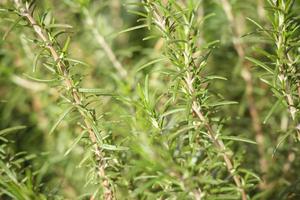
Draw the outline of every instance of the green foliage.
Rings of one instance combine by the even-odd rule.
[[[295,2],[294,0],[288,0],[286,1],[281,0],[277,1],[269,1],[271,13],[270,18],[272,25],[270,29],[265,29],[260,26],[258,26],[261,32],[265,34],[265,37],[273,43],[274,48],[274,52],[268,53],[261,49],[262,54],[268,58],[268,62],[264,63],[252,58],[248,59],[269,72],[262,77],[263,81],[269,85],[272,89],[273,93],[288,110],[293,121],[291,129],[298,134],[298,141],[299,139],[298,121],[299,115],[299,99],[300,95],[299,74],[298,70],[299,66],[299,28],[300,26],[297,20],[298,17],[293,9]]]
[[[35,184],[35,177],[30,166],[26,166],[25,162],[28,162],[36,157],[33,155],[28,155],[24,152],[14,153],[9,142],[5,137],[8,134],[26,128],[25,126],[16,126],[14,127],[8,128],[0,131],[1,139],[2,143],[0,147],[0,158],[1,156],[0,165],[0,195],[9,197],[13,199],[27,200],[34,199],[46,199],[44,195],[40,194],[39,185]]]
[[[193,0],[154,0],[132,1],[110,0],[96,1],[92,0],[34,1],[19,0],[9,1],[0,1],[0,113],[0,199],[196,199],[299,199],[299,117],[299,13],[299,2],[295,0],[254,0],[237,1],[221,0],[215,1]]]

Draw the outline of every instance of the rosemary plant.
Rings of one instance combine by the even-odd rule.
[[[126,199],[191,199],[196,200],[225,199],[299,199],[300,188],[298,170],[300,166],[299,144],[292,139],[299,139],[299,17],[298,12],[300,4],[298,0],[251,0],[237,1],[223,0],[215,1],[193,0],[51,0],[36,1],[32,0],[1,0],[0,8],[0,79],[0,199],[101,199],[105,200]],[[253,64],[262,68],[252,68]]]
[[[88,108],[90,101],[87,97],[86,93],[97,93],[97,90],[83,88],[79,88],[80,80],[76,80],[69,70],[75,65],[67,57],[67,52],[70,40],[70,37],[68,37],[63,47],[61,47],[56,38],[61,34],[55,34],[51,33],[51,27],[55,27],[54,19],[48,19],[48,25],[45,20],[47,19],[45,14],[38,22],[34,17],[32,7],[35,4],[26,2],[24,5],[21,1],[17,0],[15,2],[16,11],[15,11],[22,19],[27,21],[37,37],[34,41],[42,50],[40,51],[39,56],[43,56],[47,60],[44,66],[51,72],[52,72],[57,79],[61,84],[58,85],[60,91],[60,95],[66,103],[70,104],[69,108],[66,109],[55,124],[50,131],[51,134],[63,118],[74,110],[80,114],[82,118],[80,125],[82,128],[81,138],[84,134],[88,134],[92,145],[96,163],[95,167],[95,171],[98,175],[100,187],[100,190],[104,199],[113,199],[113,189],[105,172],[105,166],[104,153],[101,147],[104,143],[103,136],[97,126],[98,123],[96,114],[93,110]],[[96,191],[91,198],[94,199],[96,194],[100,191]]]
[[[188,172],[201,177],[206,175],[217,169],[210,168],[211,157],[221,157],[222,162],[231,176],[236,186],[238,193],[229,190],[227,194],[218,194],[219,190],[213,191],[205,189],[206,181],[199,179],[189,191],[194,191],[193,195],[196,199],[205,197],[212,198],[212,196],[217,195],[222,198],[222,195],[240,195],[241,199],[248,199],[245,190],[247,183],[241,178],[240,174],[236,168],[238,164],[234,162],[230,152],[223,142],[223,139],[221,122],[216,119],[211,120],[221,105],[231,104],[235,102],[223,101],[216,103],[211,103],[212,98],[209,92],[208,87],[211,81],[219,78],[212,76],[206,76],[202,73],[206,69],[207,58],[215,43],[215,41],[207,45],[201,43],[201,24],[204,19],[199,13],[200,2],[196,1],[191,1],[187,3],[181,2],[167,1],[163,2],[159,1],[147,1],[141,4],[147,11],[146,15],[139,13],[144,19],[143,21],[148,22],[148,27],[150,30],[154,28],[159,32],[164,44],[164,53],[174,68],[167,72],[168,76],[173,80],[170,88],[171,94],[164,94],[173,96],[167,113],[178,113],[178,106],[185,109],[180,109],[181,112],[185,111],[186,119],[182,119],[176,124],[183,124],[174,129],[178,131],[174,140],[178,142],[180,146],[178,150],[182,156],[190,154],[183,150],[193,145],[195,149],[191,152],[200,151],[204,147],[207,154],[195,160],[202,159],[194,168],[195,172]],[[163,130],[167,128],[160,127],[155,124],[169,124],[167,119],[157,123],[153,123],[155,119],[155,113],[150,116],[153,126]],[[216,175],[216,179],[224,173],[221,169]],[[163,134],[169,135],[173,135],[172,132]],[[202,170],[196,171],[202,168]]]
[[[271,40],[275,48],[273,53],[269,53],[263,50],[261,51],[271,62],[265,63],[253,58],[247,58],[252,62],[266,70],[267,74],[262,77],[262,80],[272,88],[273,94],[277,97],[278,101],[274,105],[269,114],[274,111],[279,104],[283,104],[287,109],[292,120],[291,124],[291,128],[285,136],[291,135],[291,133],[296,133],[297,138],[299,139],[298,120],[298,113],[299,109],[298,105],[298,101],[300,94],[299,86],[298,64],[299,55],[298,46],[298,32],[299,24],[297,20],[297,16],[294,14],[293,7],[296,1],[292,0],[277,0],[275,1],[268,1],[270,6],[270,21],[272,25],[271,29],[267,29],[254,22],[258,27],[261,32],[265,33],[265,37],[269,40]]]
[[[7,135],[12,134],[12,132],[17,132],[27,127],[24,126],[14,126],[16,127],[11,127],[0,131],[1,142],[4,142],[0,146],[1,153],[0,154],[1,159],[0,162],[0,175],[1,173],[0,186],[1,186],[0,193],[2,195],[4,194],[13,199],[46,199],[45,195],[39,193],[39,189],[38,184],[34,183],[33,184],[34,176],[30,167],[25,165],[25,161],[31,160],[35,158],[35,155],[26,155],[26,152],[20,152],[16,153],[12,150],[11,145],[12,141],[9,140]]]

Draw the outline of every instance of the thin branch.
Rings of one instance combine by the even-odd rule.
[[[210,136],[212,140],[214,145],[218,150],[219,152],[223,154],[223,158],[228,171],[232,176],[236,185],[240,191],[242,198],[242,200],[247,200],[247,195],[244,189],[243,188],[240,176],[234,173],[234,170],[233,163],[229,154],[227,154],[225,145],[221,139],[216,138],[216,135],[211,125],[207,121],[204,116],[204,115],[201,110],[201,106],[199,104],[196,100],[193,100],[192,105],[192,112],[196,113],[196,115],[204,125]],[[186,76],[184,77],[187,90],[191,96],[196,93],[195,92],[193,85],[193,75],[187,69]],[[151,11],[154,17],[155,23],[161,30],[166,30],[165,26],[165,22],[162,17],[158,14],[155,8],[151,8],[153,9]],[[185,68],[188,69],[190,68],[190,58],[192,58],[192,55],[190,55],[189,46],[186,42],[185,45],[185,50],[184,54],[185,62]],[[189,36],[189,28],[187,25],[185,28],[185,33],[188,38]],[[168,38],[167,34],[165,38]]]
[[[300,84],[298,76],[296,79],[297,95],[293,96],[293,88],[292,84],[293,80],[290,80],[287,70],[288,67],[294,75],[297,73],[296,68],[292,60],[292,56],[290,54],[290,47],[289,42],[291,38],[286,36],[287,33],[292,32],[289,24],[293,21],[288,14],[291,8],[284,4],[288,3],[284,1],[280,5],[279,3],[278,7],[273,4],[272,6],[276,7],[276,9],[274,15],[276,21],[278,21],[278,25],[274,28],[277,34],[274,38],[275,42],[277,59],[276,62],[276,66],[279,70],[278,80],[282,86],[282,95],[285,97],[289,112],[293,121],[297,123],[297,127],[300,124],[297,118],[298,110],[295,103],[295,99],[300,98]],[[295,126],[298,136],[298,140],[300,140],[300,130],[296,127]]]
[[[201,107],[197,101],[193,101],[192,104],[192,110],[204,125],[210,136],[215,146],[219,151],[220,152],[222,152],[225,163],[228,171],[232,176],[236,185],[240,190],[240,192],[242,196],[242,200],[247,200],[247,195],[242,185],[240,176],[239,175],[234,173],[234,169],[232,160],[230,155],[226,153],[226,148],[222,140],[217,138],[215,133],[213,129],[209,123],[205,118],[204,115],[201,110]],[[194,94],[194,90],[192,86],[192,81],[189,75],[188,75],[185,80],[189,90],[190,95]]]
[[[19,0],[15,0],[15,4],[17,8],[20,12],[20,15],[27,19],[27,20],[33,28],[35,32],[39,37],[45,44],[45,46],[50,52],[53,59],[57,64],[58,69],[60,74],[63,78],[66,89],[67,90],[71,91],[71,95],[75,104],[79,106],[83,105],[82,101],[82,97],[80,93],[76,89],[72,79],[69,74],[68,68],[64,62],[59,58],[59,54],[55,48],[51,43],[48,37],[43,33],[45,31],[38,24],[32,15],[27,5],[23,6]],[[98,163],[98,175],[103,179],[102,186],[104,190],[104,194],[103,198],[106,200],[110,200],[114,199],[113,192],[105,174],[104,165],[102,164],[103,160],[103,156],[100,148],[98,147],[97,142],[96,134],[93,129],[92,122],[87,118],[85,113],[80,109],[78,110],[82,117],[89,133],[89,138],[93,144],[95,156],[97,157]]]

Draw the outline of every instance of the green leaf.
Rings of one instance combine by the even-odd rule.
[[[277,150],[282,143],[291,135],[291,132],[290,131],[288,132],[284,135],[279,138],[279,141],[274,150],[272,156],[274,156],[277,151]]]
[[[16,27],[23,17],[19,17],[8,29],[5,33],[2,39],[5,40],[10,32]]]
[[[154,60],[153,60],[139,67],[136,71],[137,72],[138,72],[146,68],[147,67],[159,62],[167,60],[167,58],[159,58]]]
[[[44,50],[43,48],[41,51],[40,50],[38,54],[36,54],[36,55],[33,62],[34,63],[33,66],[33,72],[36,72],[36,69],[38,64],[38,60],[40,56]]]
[[[8,134],[8,133],[24,129],[27,127],[22,125],[21,126],[17,126],[4,129],[0,131],[0,136],[2,136]]]
[[[144,96],[147,102],[149,102],[149,75],[147,74],[145,78],[144,92]]]
[[[49,65],[45,63],[43,63],[43,66],[48,70],[53,73],[55,73],[55,69],[54,69]]]
[[[268,80],[264,79],[266,78],[260,77],[260,80],[264,83],[272,88],[277,89],[275,88],[274,88],[273,83],[272,83]]]
[[[88,93],[97,95],[102,96],[117,96],[119,95],[112,93],[114,92],[105,91],[107,90],[96,88],[78,88],[78,92],[83,93]]]
[[[220,138],[224,140],[230,140],[243,142],[253,144],[258,144],[256,142],[248,139],[236,137],[230,136],[221,136]]]
[[[50,134],[52,134],[64,118],[72,111],[73,107],[72,106],[70,107],[63,112],[60,116],[56,122],[52,127],[49,133]]]
[[[46,80],[48,79],[39,79],[31,76],[27,74],[23,74],[25,77],[31,80],[38,82],[44,83],[48,83],[58,81],[58,79],[57,78]]]
[[[88,67],[90,65],[86,63],[75,59],[69,58],[63,58],[66,60],[70,62],[71,62],[83,65]]]
[[[176,108],[178,109],[173,109],[168,111],[164,113],[160,116],[162,118],[175,113],[182,112],[186,110],[186,108]]]
[[[254,173],[248,170],[242,169],[243,168],[239,169],[239,171],[244,173],[248,175],[249,176],[253,177],[258,181],[262,181],[260,177]]]
[[[143,24],[141,25],[140,25],[128,28],[128,29],[123,30],[117,33],[120,34],[128,32],[139,29],[147,27],[149,25]]]
[[[0,160],[0,168],[2,169],[1,171],[3,170],[7,175],[14,183],[18,183],[18,182],[14,174],[15,173],[10,172],[12,171],[7,167],[7,165]]]
[[[70,42],[70,36],[68,36],[66,41],[62,50],[62,52],[67,52]]]
[[[130,148],[125,147],[112,145],[108,144],[103,144],[99,146],[101,147],[101,148],[106,150],[115,151],[125,151],[129,149]]]
[[[190,126],[185,126],[181,128],[174,133],[168,135],[169,140],[171,141],[177,137],[179,135],[189,131],[193,129],[195,129],[196,126],[194,125],[188,125]]]
[[[252,19],[248,17],[246,19],[248,20],[254,24],[259,28],[262,30],[264,30],[264,29],[259,23]]]
[[[142,39],[143,41],[147,41],[148,40],[160,38],[160,36],[158,35],[151,35],[149,36],[148,36]]]
[[[275,110],[279,105],[282,100],[282,98],[280,99],[278,99],[274,105],[272,107],[268,113],[263,121],[263,124],[266,124],[269,119]]]
[[[84,135],[86,132],[87,134],[87,130],[83,130],[85,131],[81,131],[83,132],[78,136],[77,137],[72,144],[69,149],[65,152],[64,156],[67,156],[73,149],[78,143]]]
[[[9,12],[9,10],[7,9],[0,8],[0,12]]]
[[[71,25],[65,24],[51,24],[45,27],[48,28],[64,28],[68,29],[73,28]]]
[[[209,80],[213,80],[217,79],[222,80],[227,80],[227,78],[220,76],[211,75],[204,77]]]
[[[238,102],[234,101],[222,101],[224,102],[219,102],[207,104],[208,106],[215,107],[219,106],[228,105],[238,104]]]
[[[2,141],[7,143],[8,141],[9,143],[9,140],[5,138],[0,136],[0,140],[2,140]]]
[[[133,10],[128,10],[128,13],[134,14],[138,16],[140,16],[146,18],[147,16],[148,15],[144,13],[139,11]]]
[[[262,62],[253,58],[247,57],[245,57],[246,59],[261,67],[266,70],[272,74],[274,74],[273,70],[266,65]]]

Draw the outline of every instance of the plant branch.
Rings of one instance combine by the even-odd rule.
[[[223,158],[225,162],[228,171],[232,176],[236,185],[240,190],[242,197],[243,200],[247,200],[247,195],[245,191],[242,186],[241,179],[239,175],[234,173],[234,169],[232,159],[231,161],[231,156],[226,153],[226,148],[222,140],[217,138],[215,133],[212,127],[206,119],[202,111],[201,112],[201,107],[197,101],[193,101],[192,104],[192,110],[204,125],[209,134],[211,139],[212,139],[213,143],[218,150],[223,154]],[[190,95],[194,94],[194,92],[195,92],[193,88],[192,83],[193,82],[190,75],[187,75],[186,79],[186,84],[188,88]]]
[[[83,97],[76,89],[72,79],[69,74],[68,67],[62,59],[61,60],[57,51],[49,39],[43,32],[44,31],[40,25],[36,22],[34,18],[31,14],[29,9],[27,5],[23,6],[19,0],[15,0],[15,4],[20,13],[21,16],[27,19],[33,29],[40,39],[45,43],[45,47],[49,50],[53,59],[57,64],[59,74],[63,77],[65,86],[67,91],[71,91],[71,95],[75,105],[81,107],[83,106],[82,99]],[[97,157],[98,163],[98,175],[103,179],[102,184],[104,191],[104,199],[109,200],[113,199],[113,192],[107,179],[105,172],[104,165],[102,164],[103,160],[103,156],[101,150],[97,144],[97,137],[95,132],[93,129],[93,121],[86,117],[86,113],[82,110],[78,108],[78,111],[81,115],[89,133],[89,137],[92,143],[93,143],[95,156]]]
[[[297,118],[298,110],[295,103],[295,100],[300,97],[300,88],[299,77],[296,75],[297,71],[293,57],[290,52],[294,48],[290,44],[294,35],[286,36],[290,33],[294,32],[292,25],[294,19],[289,15],[292,11],[293,1],[279,1],[277,6],[275,2],[271,3],[272,7],[277,8],[274,11],[274,16],[276,23],[273,23],[274,29],[276,34],[274,34],[274,38],[276,49],[276,57],[277,55],[276,63],[276,67],[279,71],[278,80],[280,81],[281,89],[282,94],[286,100],[288,106],[288,110],[290,114],[293,121],[297,123],[297,127],[299,123]],[[295,81],[297,95],[293,95],[293,82]],[[298,135],[298,140],[300,140],[300,131],[296,126],[296,130]]]
[[[222,140],[217,138],[215,133],[210,123],[206,120],[204,115],[201,109],[201,105],[199,103],[196,99],[192,99],[192,112],[196,114],[196,115],[200,120],[202,122],[211,138],[214,145],[217,148],[218,152],[222,153],[225,164],[229,173],[231,174],[236,185],[240,191],[243,200],[247,200],[247,195],[242,185],[241,179],[239,175],[234,173],[234,169],[232,160],[230,155],[226,153],[226,148]],[[183,54],[184,56],[184,63],[186,70],[187,68],[186,75],[184,78],[185,82],[185,86],[188,91],[189,95],[192,97],[196,92],[193,85],[194,80],[193,74],[190,72],[192,60],[191,62],[192,57],[189,44],[190,43],[186,42],[185,45]],[[155,23],[164,34],[167,40],[172,40],[166,33],[165,21],[158,13],[154,7],[151,7],[151,11],[147,11],[152,13]],[[183,27],[186,40],[189,41],[190,33],[190,27],[187,25]],[[185,24],[190,24],[188,20],[186,20]]]

